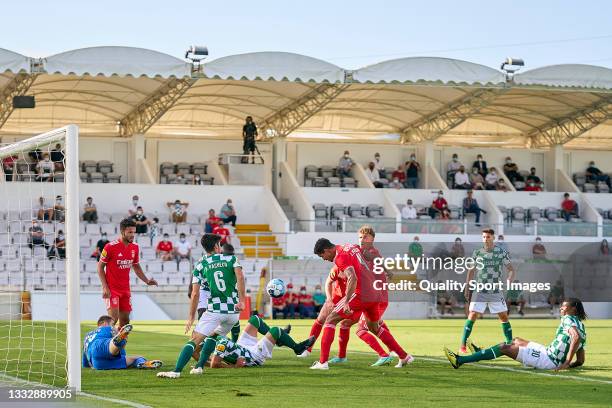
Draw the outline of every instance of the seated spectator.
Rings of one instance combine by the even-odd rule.
[[[430,217],[433,219],[442,214],[442,212],[445,207],[448,208],[448,204],[446,200],[444,199],[442,190],[440,190],[437,197],[432,203],[428,211]]]
[[[416,189],[418,188],[419,178],[419,174],[421,170],[420,164],[416,160],[415,154],[411,154],[410,159],[405,165],[406,173],[406,188]]]
[[[608,242],[606,239],[603,239],[600,245],[600,251],[599,249],[600,255],[607,256],[610,254]]]
[[[205,222],[205,232],[208,233],[212,233],[213,229],[218,225],[218,221],[221,219],[215,215],[215,211],[214,209],[210,209],[208,215],[208,217]]]
[[[326,301],[326,296],[323,292],[321,288],[321,285],[316,285],[313,297],[315,312],[318,314]]]
[[[231,243],[230,240],[230,232],[226,227],[225,229],[224,224],[222,220],[219,220],[217,224],[213,229],[212,233],[221,236],[220,245],[228,244]]]
[[[476,225],[480,227],[480,213],[483,212],[486,214],[486,211],[480,208],[478,202],[473,196],[473,191],[469,190],[467,193],[467,197],[463,199],[463,210],[464,214],[469,213],[474,213],[476,216]]]
[[[128,212],[128,217],[134,216],[136,214],[138,206],[139,206],[139,197],[136,195],[135,194],[132,198],[132,205],[129,207]]]
[[[179,235],[179,240],[174,245],[174,253],[176,261],[179,262],[184,259],[191,260],[191,254],[192,246],[190,242],[186,238],[185,232]]]
[[[520,316],[524,316],[523,310],[526,303],[526,300],[525,300],[521,290],[517,290],[511,289],[506,292],[506,301],[508,308],[508,312],[510,315],[510,306],[517,306],[517,311]],[[512,282],[517,284],[521,282],[517,279]]]
[[[52,181],[55,168],[54,164],[50,160],[49,154],[45,153],[43,156],[43,160],[38,162],[36,165],[36,175],[35,180],[41,182],[45,182]]]
[[[454,179],[455,173],[459,171],[460,167],[464,165],[458,160],[458,156],[456,153],[452,155],[452,159],[449,163],[447,167],[447,181],[450,180],[452,185],[453,182],[454,184]]]
[[[2,165],[5,177],[5,181],[12,181],[13,179],[13,175],[15,171],[15,163],[18,159],[18,157],[16,156],[8,156],[2,159]]]
[[[524,191],[539,192],[543,191],[542,190],[539,183],[536,183],[536,182],[532,180],[528,180],[527,183],[526,188],[525,186]]]
[[[190,184],[197,185],[203,185],[205,184],[203,179],[202,179],[200,174],[195,174],[194,176],[193,174],[192,183]]]
[[[45,204],[45,200],[44,197],[39,197],[39,203],[36,209],[37,209],[37,219],[43,221],[51,221],[53,218],[53,207],[49,207]]]
[[[147,234],[148,230],[148,226],[150,222],[144,214],[144,212],[141,206],[139,206],[138,205],[136,214],[131,217],[130,218],[135,222],[136,226],[136,234]]]
[[[45,250],[49,250],[49,244],[45,241],[44,237],[44,233],[42,228],[36,220],[32,220],[32,225],[28,231],[28,248],[32,249],[36,246],[41,246],[45,248]]]
[[[412,220],[417,218],[417,211],[415,207],[413,207],[413,203],[411,199],[407,199],[407,205],[403,207],[401,211],[401,215],[402,219],[407,220]]]
[[[462,242],[461,238],[457,237],[454,244],[451,249],[451,257],[455,259],[457,258],[461,258],[465,257],[465,249],[462,243]]]
[[[285,316],[285,318],[297,318],[299,311],[299,298],[298,294],[293,292],[293,285],[294,284],[290,283],[286,285],[286,292],[284,296],[286,297],[287,306]]]
[[[477,168],[473,168],[472,170],[472,174],[470,176],[470,182],[472,186],[472,189],[477,190],[484,190],[485,186],[485,181],[484,177],[480,174],[478,169]]]
[[[57,235],[51,247],[48,252],[48,258],[51,259],[55,258],[62,259],[66,259],[65,246],[65,238],[64,234],[62,230],[58,230]]]
[[[299,312],[300,318],[315,318],[315,310],[313,296],[307,293],[306,286],[301,286],[299,296],[298,294],[299,308]]]
[[[64,154],[61,147],[60,143],[56,144],[55,149],[51,150],[50,155],[51,162],[53,162],[55,171],[58,172],[63,172],[64,170]]]
[[[171,212],[171,219],[173,223],[185,223],[187,219],[187,214],[186,210],[190,204],[187,202],[181,202],[180,200],[176,200],[173,202],[168,202],[167,205]]]
[[[505,251],[508,252],[508,247],[503,235],[499,235],[497,241],[495,245],[501,248]]]
[[[160,232],[160,225],[159,218],[155,217],[154,217],[152,222],[150,222],[149,235],[151,246],[154,242],[157,236],[159,236]]]
[[[352,171],[352,167],[354,166],[354,162],[350,156],[348,149],[347,151],[345,151],[343,156],[339,159],[338,170],[338,176],[341,177],[351,177]]]
[[[456,299],[448,292],[440,289],[437,293],[437,299],[438,311],[442,317],[446,313],[451,314],[449,315],[454,315],[453,307],[457,304]],[[441,280],[437,282],[442,283]]]
[[[398,179],[399,182],[406,187],[406,173],[405,168],[403,165],[399,165],[397,169],[396,170],[392,172],[392,179]]]
[[[394,189],[401,189],[405,186],[402,185],[404,184],[400,182],[398,178],[393,178],[393,179],[390,183],[389,181],[388,187]]]
[[[496,190],[497,188],[497,183],[499,179],[499,177],[497,173],[497,171],[493,166],[485,177],[485,189],[488,190]]]
[[[543,246],[542,241],[540,237],[536,237],[535,242],[535,243],[532,248],[532,253],[534,258],[537,259],[542,259],[546,258],[546,249],[544,245]]]
[[[506,157],[504,167],[503,165],[503,170],[505,174],[512,183],[516,181],[524,181],[523,177],[519,174],[519,170],[517,165],[512,161],[511,157]]]
[[[91,258],[95,258],[99,261],[102,252],[105,246],[105,245],[109,243],[109,240],[107,239],[107,235],[108,234],[104,233],[100,236],[102,237],[97,241],[96,246],[93,253],[92,252]]]
[[[610,177],[602,172],[602,171],[595,166],[595,162],[591,161],[588,168],[586,170],[586,175],[587,181],[596,184],[601,181],[604,182],[610,186]]]
[[[446,220],[450,219],[450,210],[447,204],[443,204],[442,208],[439,215],[439,219]]]
[[[465,170],[464,166],[460,166],[459,171],[457,171],[454,175],[454,188],[457,189],[471,189],[472,187],[470,182],[469,177]]]
[[[553,315],[555,310],[558,310],[558,306],[562,303],[565,297],[564,292],[564,286],[563,281],[559,279],[552,287],[549,293],[548,299],[548,303],[550,307],[550,314]]]
[[[508,191],[508,187],[506,184],[504,179],[499,179],[497,183],[496,190],[499,191],[507,192]]]
[[[386,173],[383,162],[382,162],[381,158],[380,153],[376,152],[374,156],[374,164],[377,171],[378,169],[379,176],[382,178],[386,178]]]
[[[271,298],[272,304],[272,309],[273,319],[277,319],[279,314],[282,314],[284,318],[287,318],[287,299],[286,294],[282,296],[277,298]]]
[[[384,186],[383,185],[380,181],[380,176],[378,171],[375,167],[375,166],[374,162],[370,162],[367,167],[365,171],[367,178],[373,183],[374,187],[378,188],[382,188]]]
[[[84,205],[83,211],[83,221],[90,223],[97,223],[98,218],[96,205],[93,202],[93,198],[91,197],[87,197],[86,202]]]
[[[155,250],[157,258],[163,261],[171,261],[174,257],[174,248],[172,242],[171,242],[167,233],[164,233],[161,241],[157,245],[156,250]]]
[[[535,167],[531,167],[530,172],[526,179],[527,182],[532,181],[536,184],[538,185],[541,183],[541,179],[536,175],[536,169]]]
[[[480,154],[477,155],[477,160],[473,162],[472,168],[478,169],[477,170],[477,171],[483,178],[486,176],[487,172],[487,165],[486,161],[483,160],[483,156]]]
[[[564,193],[564,199],[561,204],[562,209],[561,210],[561,215],[568,223],[572,217],[572,216],[579,217],[578,205],[575,200],[570,199],[570,193]]]
[[[230,223],[234,228],[236,225],[236,212],[231,199],[227,199],[226,203],[223,205],[220,211],[220,216],[224,223],[226,224]]]
[[[56,195],[56,200],[53,209],[53,220],[60,222],[64,222],[65,220],[65,208],[63,205],[63,201],[62,196],[58,195],[57,197]]]
[[[419,241],[420,241],[419,236],[414,236],[413,241],[409,246],[408,251],[410,257],[414,258],[418,258],[422,256],[423,254],[423,248]]]
[[[177,173],[176,178],[174,184],[185,184],[185,178],[182,173]]]

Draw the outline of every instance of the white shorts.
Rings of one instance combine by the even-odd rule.
[[[503,312],[507,312],[508,310],[505,300],[490,302],[470,302],[469,309],[470,312],[484,313],[488,306],[490,313],[496,314]]]
[[[265,336],[258,340],[257,338],[252,336],[247,333],[243,332],[241,336],[237,342],[237,344],[247,349],[251,354],[254,359],[261,365],[268,359],[272,359],[272,353],[274,346],[274,344],[268,340]]]
[[[210,336],[214,334],[218,334],[224,336],[228,334],[233,326],[239,321],[239,314],[225,314],[206,311],[199,320],[194,330],[196,332],[205,336]]]
[[[529,342],[526,347],[519,347],[519,351],[517,357],[517,361],[521,362],[525,366],[545,370],[553,370],[558,367],[549,358],[546,351],[546,347],[538,343],[533,342]]]
[[[197,308],[199,309],[203,308],[206,309],[208,305],[208,298],[210,294],[211,293],[200,288],[199,295],[199,300]]]

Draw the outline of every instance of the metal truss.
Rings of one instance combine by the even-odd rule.
[[[36,79],[37,75],[18,73],[0,92],[0,128],[4,125],[14,110],[13,105],[13,97],[18,96],[25,95]]]
[[[497,97],[506,92],[509,88],[489,88],[485,89],[479,89],[466,95],[411,123],[400,131],[402,143],[417,143],[426,140],[434,140],[448,132],[493,102]]]
[[[196,81],[196,79],[188,78],[171,78],[162,85],[151,95],[149,96],[122,119],[119,121],[120,135],[126,137],[136,134],[142,134],[149,130],[161,116],[169,110],[177,101]]]
[[[608,120],[612,120],[612,97],[606,97],[589,106],[574,112],[567,116],[552,120],[528,133],[528,139],[532,147],[541,147],[567,143]]]
[[[259,135],[265,138],[280,137],[286,137],[310,118],[322,110],[343,91],[350,85],[347,84],[336,84],[324,83],[317,86],[303,95],[276,111],[259,122]]]

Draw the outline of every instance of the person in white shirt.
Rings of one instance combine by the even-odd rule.
[[[375,166],[374,162],[370,162],[367,169],[365,171],[368,178],[373,184],[375,188],[382,188],[383,186],[381,182],[380,181],[380,176],[378,171],[375,167]]]
[[[403,188],[403,184],[399,181],[399,178],[394,178],[388,185],[389,188],[397,189],[401,189]]]
[[[93,202],[93,198],[91,197],[87,197],[86,202],[84,205],[83,210],[83,221],[90,223],[97,223],[98,218],[96,205]]]
[[[465,172],[465,170],[464,166],[460,166],[459,171],[455,173],[454,177],[455,183],[455,189],[471,189],[471,184],[469,179],[469,175]]]
[[[412,204],[412,200],[408,199],[410,200],[407,200],[407,205],[403,207],[401,213],[402,219],[416,219],[417,217],[417,213],[416,209]]]
[[[448,168],[448,172],[454,172],[458,171],[461,166],[463,166],[463,164],[458,160],[458,156],[456,153],[452,155],[452,159],[450,163],[449,161]]]
[[[378,171],[380,177],[384,178],[386,177],[384,165],[380,157],[380,153],[376,152],[374,156],[374,161],[375,167]]]
[[[183,259],[191,260],[191,253],[192,247],[190,243],[186,238],[186,235],[182,232],[179,237],[179,241],[174,244],[175,257],[178,263]]]
[[[53,175],[55,167],[54,163],[50,161],[49,154],[45,153],[42,161],[39,161],[36,165],[37,174],[36,179],[38,181],[50,181],[53,179]]]
[[[137,213],[139,205],[139,197],[136,195],[135,194],[132,198],[132,204],[128,209],[128,214],[130,217],[135,215]]]
[[[497,183],[499,178],[497,172],[495,168],[491,168],[489,172],[486,176],[485,179],[485,184],[486,182],[485,188],[488,190],[495,190],[497,186]]]

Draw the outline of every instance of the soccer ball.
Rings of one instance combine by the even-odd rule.
[[[269,281],[267,285],[266,290],[269,295],[274,298],[278,298],[284,295],[286,290],[285,283],[280,279],[273,279]]]

